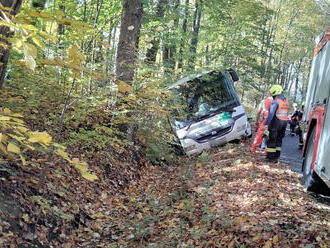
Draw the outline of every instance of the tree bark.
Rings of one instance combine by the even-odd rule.
[[[183,53],[185,41],[185,36],[187,32],[187,21],[189,12],[188,11],[189,0],[187,0],[185,1],[184,18],[182,26],[182,35],[180,43],[179,60],[178,65],[178,69],[181,69],[183,66]]]
[[[138,47],[139,35],[143,13],[142,4],[142,0],[123,0],[123,7],[121,19],[120,33],[119,38],[118,49],[116,61],[116,78],[123,81],[128,82],[132,82],[134,77],[135,70],[134,66],[136,62]]]
[[[5,26],[0,26],[0,42],[4,43],[8,47],[1,46],[0,49],[0,90],[3,86],[3,85],[6,73],[7,66],[11,48],[11,44],[8,40],[13,34],[9,27]],[[14,16],[18,13],[20,8],[22,4],[22,0],[0,0],[1,5],[6,8],[11,8],[11,11],[1,10],[0,17],[3,18],[6,16],[10,18]]]
[[[179,23],[178,8],[180,4],[180,0],[176,0],[171,2],[173,6],[171,9],[170,15],[175,16],[174,19],[174,23],[173,27],[171,27],[169,31],[166,35],[166,39],[164,40],[163,61],[165,69],[165,72],[170,73],[172,69],[173,71],[175,68],[176,64],[176,60],[175,60],[177,48],[176,44],[178,36],[177,32]]]
[[[196,0],[195,5],[194,18],[193,22],[193,26],[192,37],[190,45],[190,52],[189,67],[190,69],[194,69],[195,65],[194,66],[195,62],[197,49],[199,30],[200,28],[201,12],[200,1]]]

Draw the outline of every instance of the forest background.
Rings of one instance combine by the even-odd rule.
[[[68,145],[75,144],[90,154],[107,147],[117,145],[122,146],[128,135],[123,135],[124,125],[138,123],[138,130],[134,130],[145,144],[146,154],[156,160],[169,150],[168,144],[171,139],[167,122],[168,108],[164,105],[168,96],[163,87],[182,77],[202,70],[215,68],[220,65],[225,69],[234,68],[241,78],[235,86],[250,116],[271,84],[277,83],[282,85],[291,102],[302,103],[305,96],[315,38],[326,26],[329,19],[329,3],[325,1],[296,0],[256,1],[252,0],[236,1],[149,0],[137,1],[102,0],[60,1],[35,0],[31,1],[3,1],[2,35],[2,49],[0,86],[2,90],[1,99],[2,106],[23,114],[30,126],[35,121],[39,126],[31,129],[50,132],[57,141],[62,141]]]

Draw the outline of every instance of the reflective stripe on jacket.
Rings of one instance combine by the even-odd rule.
[[[289,121],[289,116],[288,118],[289,113],[290,105],[287,101],[279,98],[275,98],[278,104],[278,107],[276,112],[276,116],[279,120],[288,121]]]

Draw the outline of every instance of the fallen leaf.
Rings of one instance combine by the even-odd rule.
[[[22,153],[20,151],[20,148],[16,145],[13,143],[9,143],[7,147],[7,151],[10,152],[18,154]]]
[[[272,241],[269,240],[264,244],[263,248],[271,248],[272,246]]]
[[[28,215],[27,214],[23,214],[22,219],[27,223],[31,222],[30,221],[30,219]]]

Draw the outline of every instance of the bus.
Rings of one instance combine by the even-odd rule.
[[[221,145],[234,140],[239,140],[243,138],[251,136],[251,127],[244,109],[236,92],[233,83],[239,80],[236,72],[232,69],[223,71],[218,69],[210,71],[205,71],[192,77],[185,77],[167,88],[173,93],[171,103],[173,107],[171,125],[180,142],[185,154],[190,155],[198,153],[215,146]]]

